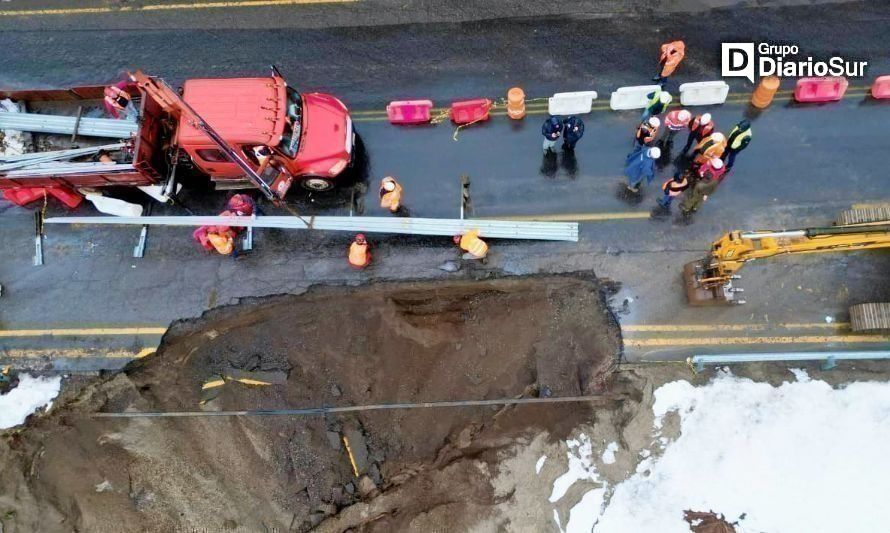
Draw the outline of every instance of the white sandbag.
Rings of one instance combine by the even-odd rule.
[[[729,93],[729,85],[723,81],[708,81],[706,82],[684,83],[679,86],[681,104],[685,106],[696,105],[712,105],[724,103]]]
[[[151,185],[147,186],[138,186],[137,188],[157,201],[161,203],[167,203],[170,199],[164,192],[164,186],[158,185]],[[183,184],[177,183],[175,184],[176,190],[174,194],[179,192]]]
[[[622,87],[611,93],[610,106],[613,110],[621,110],[640,109],[645,108],[649,100],[647,95],[653,92],[661,89],[661,85],[648,85],[644,86],[634,86]]]
[[[84,197],[92,203],[98,211],[107,214],[124,217],[140,217],[144,208],[140,205],[127,202],[117,199],[104,196],[98,194],[88,193]]]
[[[596,91],[581,91],[577,92],[555,93],[548,101],[548,111],[550,115],[577,115],[590,113],[592,109],[592,104],[598,95]]]

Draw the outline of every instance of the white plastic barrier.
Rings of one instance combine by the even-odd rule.
[[[613,110],[621,110],[640,109],[645,107],[648,102],[647,95],[657,90],[661,89],[660,85],[648,85],[644,86],[636,86],[622,87],[611,93],[610,106]]]
[[[548,101],[548,111],[550,115],[577,115],[590,113],[592,109],[592,103],[598,96],[597,91],[582,91],[578,92],[555,93]]]
[[[696,105],[711,105],[724,103],[729,93],[729,86],[723,81],[705,81],[707,82],[684,83],[679,86],[681,104],[685,106]]]

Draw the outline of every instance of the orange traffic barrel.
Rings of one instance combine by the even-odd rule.
[[[518,120],[523,118],[526,113],[524,97],[525,99],[525,95],[524,91],[521,88],[515,87],[510,89],[507,94],[507,114],[511,119]]]
[[[770,105],[780,85],[780,79],[776,76],[768,76],[761,79],[759,84],[752,95],[751,100],[751,104],[756,107],[762,109]]]

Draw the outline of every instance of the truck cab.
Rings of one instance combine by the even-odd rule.
[[[283,197],[294,181],[312,191],[324,191],[333,187],[337,177],[352,163],[354,148],[354,132],[347,108],[339,99],[324,93],[300,93],[288,86],[284,79],[277,74],[267,78],[191,79],[183,84],[182,99],[244,159],[253,166],[278,197]],[[188,154],[196,167],[218,184],[251,187],[243,171],[222,152],[217,144],[184,114],[180,117],[175,143]]]

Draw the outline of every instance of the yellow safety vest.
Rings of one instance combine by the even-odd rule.
[[[733,150],[738,150],[741,146],[744,140],[752,137],[752,132],[750,128],[745,131],[740,133],[734,138],[730,147]],[[728,138],[732,138],[733,135],[738,131],[738,127],[735,127],[730,133]]]
[[[460,242],[460,248],[478,258],[482,258],[487,255],[488,245],[483,240],[478,237],[479,233],[478,230],[471,230],[462,236]]]

